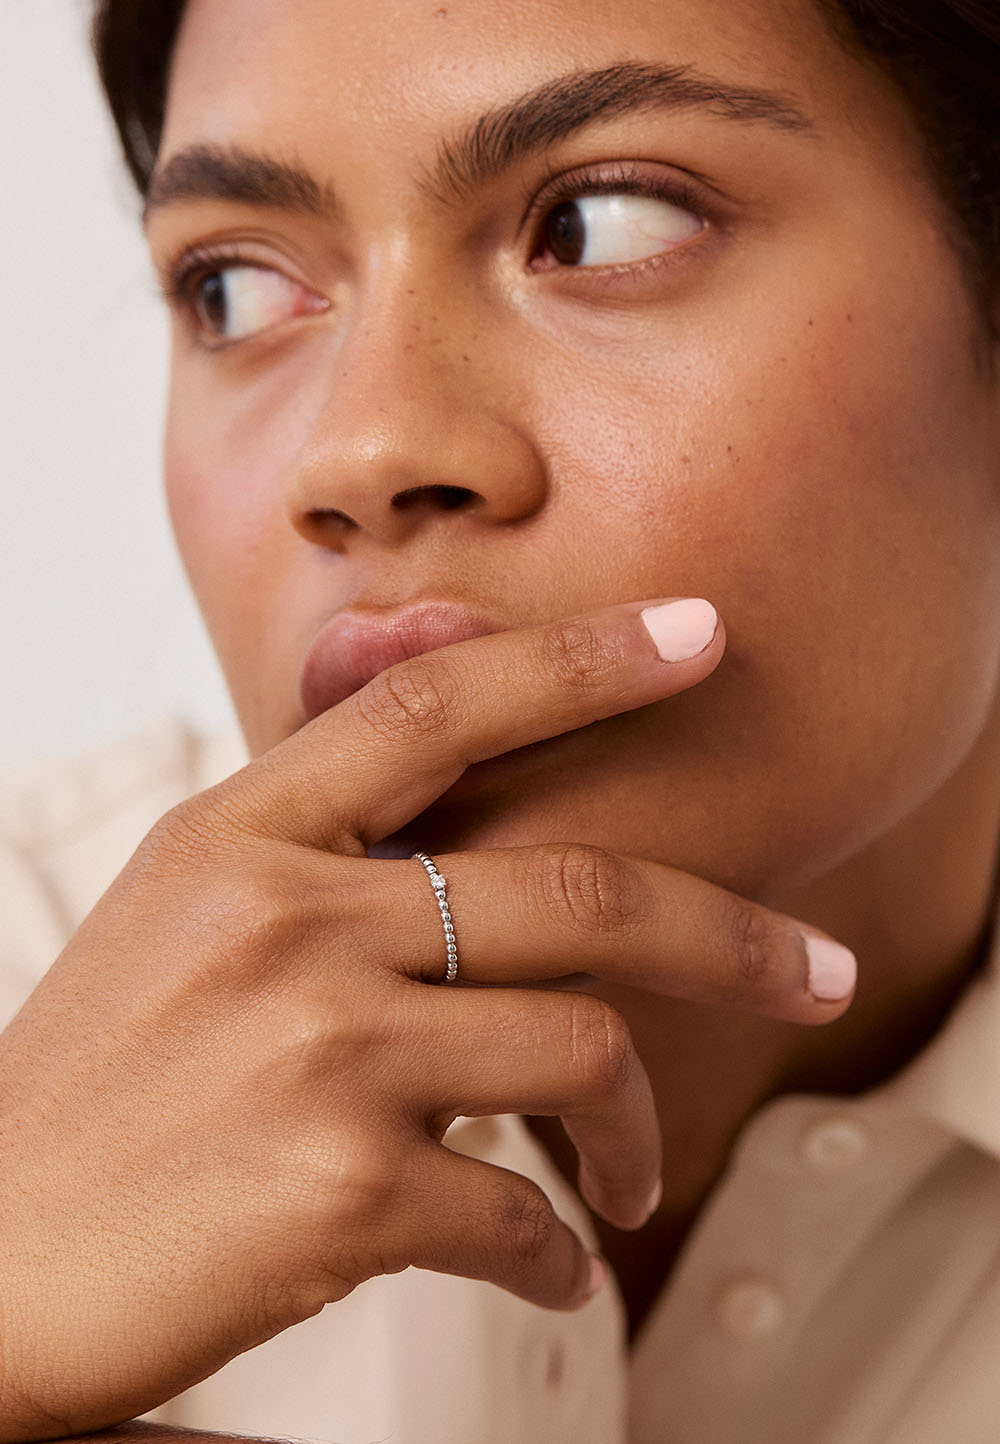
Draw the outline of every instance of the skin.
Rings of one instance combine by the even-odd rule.
[[[936,1023],[981,955],[998,835],[1000,398],[913,117],[881,74],[840,47],[809,4],[735,0],[482,6],[311,0],[190,0],[176,51],[160,165],[191,144],[233,144],[294,158],[340,197],[338,219],[201,199],[152,209],[148,240],[162,275],[184,248],[224,239],[279,276],[299,309],[257,336],[214,350],[178,302],[165,468],[176,533],[256,761],[232,780],[167,814],[0,1040],[0,1226],[6,1244],[0,1441],[78,1434],[141,1412],[377,1273],[415,1264],[491,1279],[542,1305],[577,1308],[588,1294],[588,1256],[528,1184],[452,1156],[438,1142],[458,1112],[526,1112],[568,1173],[577,1168],[636,1324],[751,1109],[783,1087],[862,1088],[902,1063]],[[625,59],[697,68],[790,95],[814,122],[813,135],[652,108],[592,126],[450,203],[421,185],[441,141],[485,111],[572,69],[605,67]],[[518,223],[548,173],[628,161],[712,178],[708,220],[659,264],[593,271],[553,266]],[[402,664],[306,726],[297,688],[303,653],[331,614],[426,598],[464,601],[510,629]],[[637,617],[644,601],[708,596],[725,623],[693,659],[663,663]],[[802,925],[825,930],[857,951],[862,980],[853,1008],[809,996]],[[415,849],[443,858],[466,982],[493,986],[440,990],[441,938]],[[112,1226],[117,1249],[96,1282],[85,1263]],[[647,1220],[663,1153],[663,1200]]]
[[[878,70],[838,46],[811,4],[677,3],[504,5],[395,5],[390,26],[380,5],[194,0],[179,38],[161,159],[206,140],[295,157],[340,196],[344,219],[332,226],[206,201],[153,213],[148,231],[154,260],[214,234],[266,236],[257,254],[332,303],[267,348],[204,353],[178,315],[166,455],[168,492],[178,539],[253,752],[262,753],[302,725],[296,679],[307,644],[331,612],[432,597],[462,600],[519,627],[614,601],[667,594],[709,596],[727,622],[727,659],[703,687],[466,776],[381,852],[402,856],[575,839],[672,864],[827,928],[861,956],[863,989],[851,1016],[823,1037],[602,989],[630,1022],[659,1097],[698,1096],[696,1121],[661,1108],[669,1169],[658,1246],[603,1242],[634,1279],[636,1319],[750,1108],[781,1086],[861,1088],[898,1066],[934,1025],[974,958],[987,914],[997,830],[998,397],[981,332],[911,112]],[[441,141],[485,111],[568,70],[598,68],[623,59],[692,64],[723,79],[781,90],[807,111],[819,135],[793,135],[693,112],[643,113],[591,126],[451,206],[437,203],[421,184]],[[630,159],[709,176],[723,202],[702,233],[657,270],[532,269],[530,237],[515,232],[524,204],[549,173]],[[482,903],[480,882],[454,866],[453,912]],[[438,486],[467,488],[470,505],[448,511]],[[569,1171],[558,1131],[540,1129]]]
[[[629,5],[608,24],[605,6],[508,5],[501,74],[482,8],[403,5],[387,27],[379,7],[195,2],[178,44],[162,158],[205,139],[295,155],[343,199],[345,225],[302,229],[273,212],[245,218],[272,233],[275,265],[287,250],[332,309],[267,353],[208,357],[177,335],[166,451],[167,486],[178,538],[254,754],[263,753],[302,724],[296,681],[305,647],[332,611],[446,595],[520,626],[631,598],[707,594],[728,622],[728,661],[710,686],[675,704],[561,741],[532,767],[450,796],[413,830],[438,848],[505,845],[537,836],[581,835],[671,861],[753,896],[787,896],[878,841],[951,780],[984,733],[997,686],[996,395],[977,373],[974,326],[910,114],[879,77],[841,54],[810,7],[743,4]],[[822,142],[687,116],[646,115],[597,128],[461,205],[440,211],[418,186],[441,138],[496,104],[570,69],[606,66],[622,56],[695,63],[710,73],[790,89],[817,119]],[[519,197],[547,170],[640,156],[710,174],[734,211],[668,272],[632,278],[527,272],[512,232]],[[240,234],[238,208],[198,206],[155,217],[148,235],[155,260],[219,230]],[[467,487],[477,504],[448,513],[434,485]],[[431,489],[401,514],[389,507],[403,487]],[[354,526],[311,515],[337,508]]]

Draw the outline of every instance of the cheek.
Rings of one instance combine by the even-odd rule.
[[[691,694],[686,733],[698,737],[691,768],[710,753],[715,779],[701,794],[740,801],[740,816],[760,822],[754,855],[832,865],[906,815],[954,771],[982,731],[997,688],[1000,535],[994,401],[973,368],[966,334],[956,334],[957,305],[910,323],[903,309],[889,315],[870,301],[867,306],[770,318],[763,345],[724,344],[658,357],[646,348],[641,366],[577,393],[572,440],[561,460],[568,473],[598,475],[608,538],[615,534],[621,565],[648,595],[707,594],[724,614],[730,640],[725,663],[702,699]]]
[[[322,369],[303,357],[295,364],[261,368],[259,377],[226,374],[223,363],[175,363],[165,440],[165,475],[171,520],[192,584],[214,613],[223,612],[244,580],[255,578],[263,594],[273,581],[276,557],[295,538],[284,507],[285,485],[310,434],[322,402]]]
[[[283,481],[303,443],[305,422],[298,408],[274,394],[273,385],[223,388],[188,365],[172,387],[165,440],[165,477],[170,518],[187,573],[243,722],[252,729],[270,687],[292,686],[280,671],[294,661],[296,636],[293,600],[286,595],[302,543],[286,518],[282,495]],[[274,655],[276,639],[284,643],[280,655]]]

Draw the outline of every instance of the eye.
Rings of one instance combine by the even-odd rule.
[[[648,259],[683,243],[705,229],[702,217],[668,199],[625,193],[586,196],[561,202],[550,210],[543,219],[538,249],[549,254],[558,265],[574,267],[621,265]]]
[[[247,339],[285,320],[325,309],[327,302],[273,268],[231,261],[225,264],[219,263],[188,280],[185,288],[196,319],[203,332],[214,341],[229,342]]]

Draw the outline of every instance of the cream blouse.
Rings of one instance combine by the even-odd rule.
[[[361,1285],[349,1298],[238,1359],[150,1416],[163,1422],[221,1431],[349,1444],[783,1444],[996,1444],[1000,1437],[1000,987],[994,958],[926,1050],[889,1084],[861,1098],[787,1096],[752,1117],[656,1305],[629,1352],[620,1297],[612,1285],[574,1316],[546,1312],[490,1285],[414,1270]],[[236,739],[205,740],[170,722],[123,743],[51,767],[0,792],[0,1025],[5,1025],[149,827],[170,806],[241,766],[246,757]],[[457,1121],[446,1139],[452,1147],[534,1177],[568,1221],[594,1244],[589,1214],[518,1117]]]

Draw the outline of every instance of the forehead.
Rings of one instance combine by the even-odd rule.
[[[321,142],[341,118],[374,143],[384,139],[405,151],[495,103],[545,84],[552,76],[629,61],[698,68],[733,84],[765,86],[810,101],[814,108],[841,107],[860,70],[838,46],[813,0],[614,0],[324,0],[189,0],[174,58],[163,152],[192,142],[267,135],[273,149]]]

